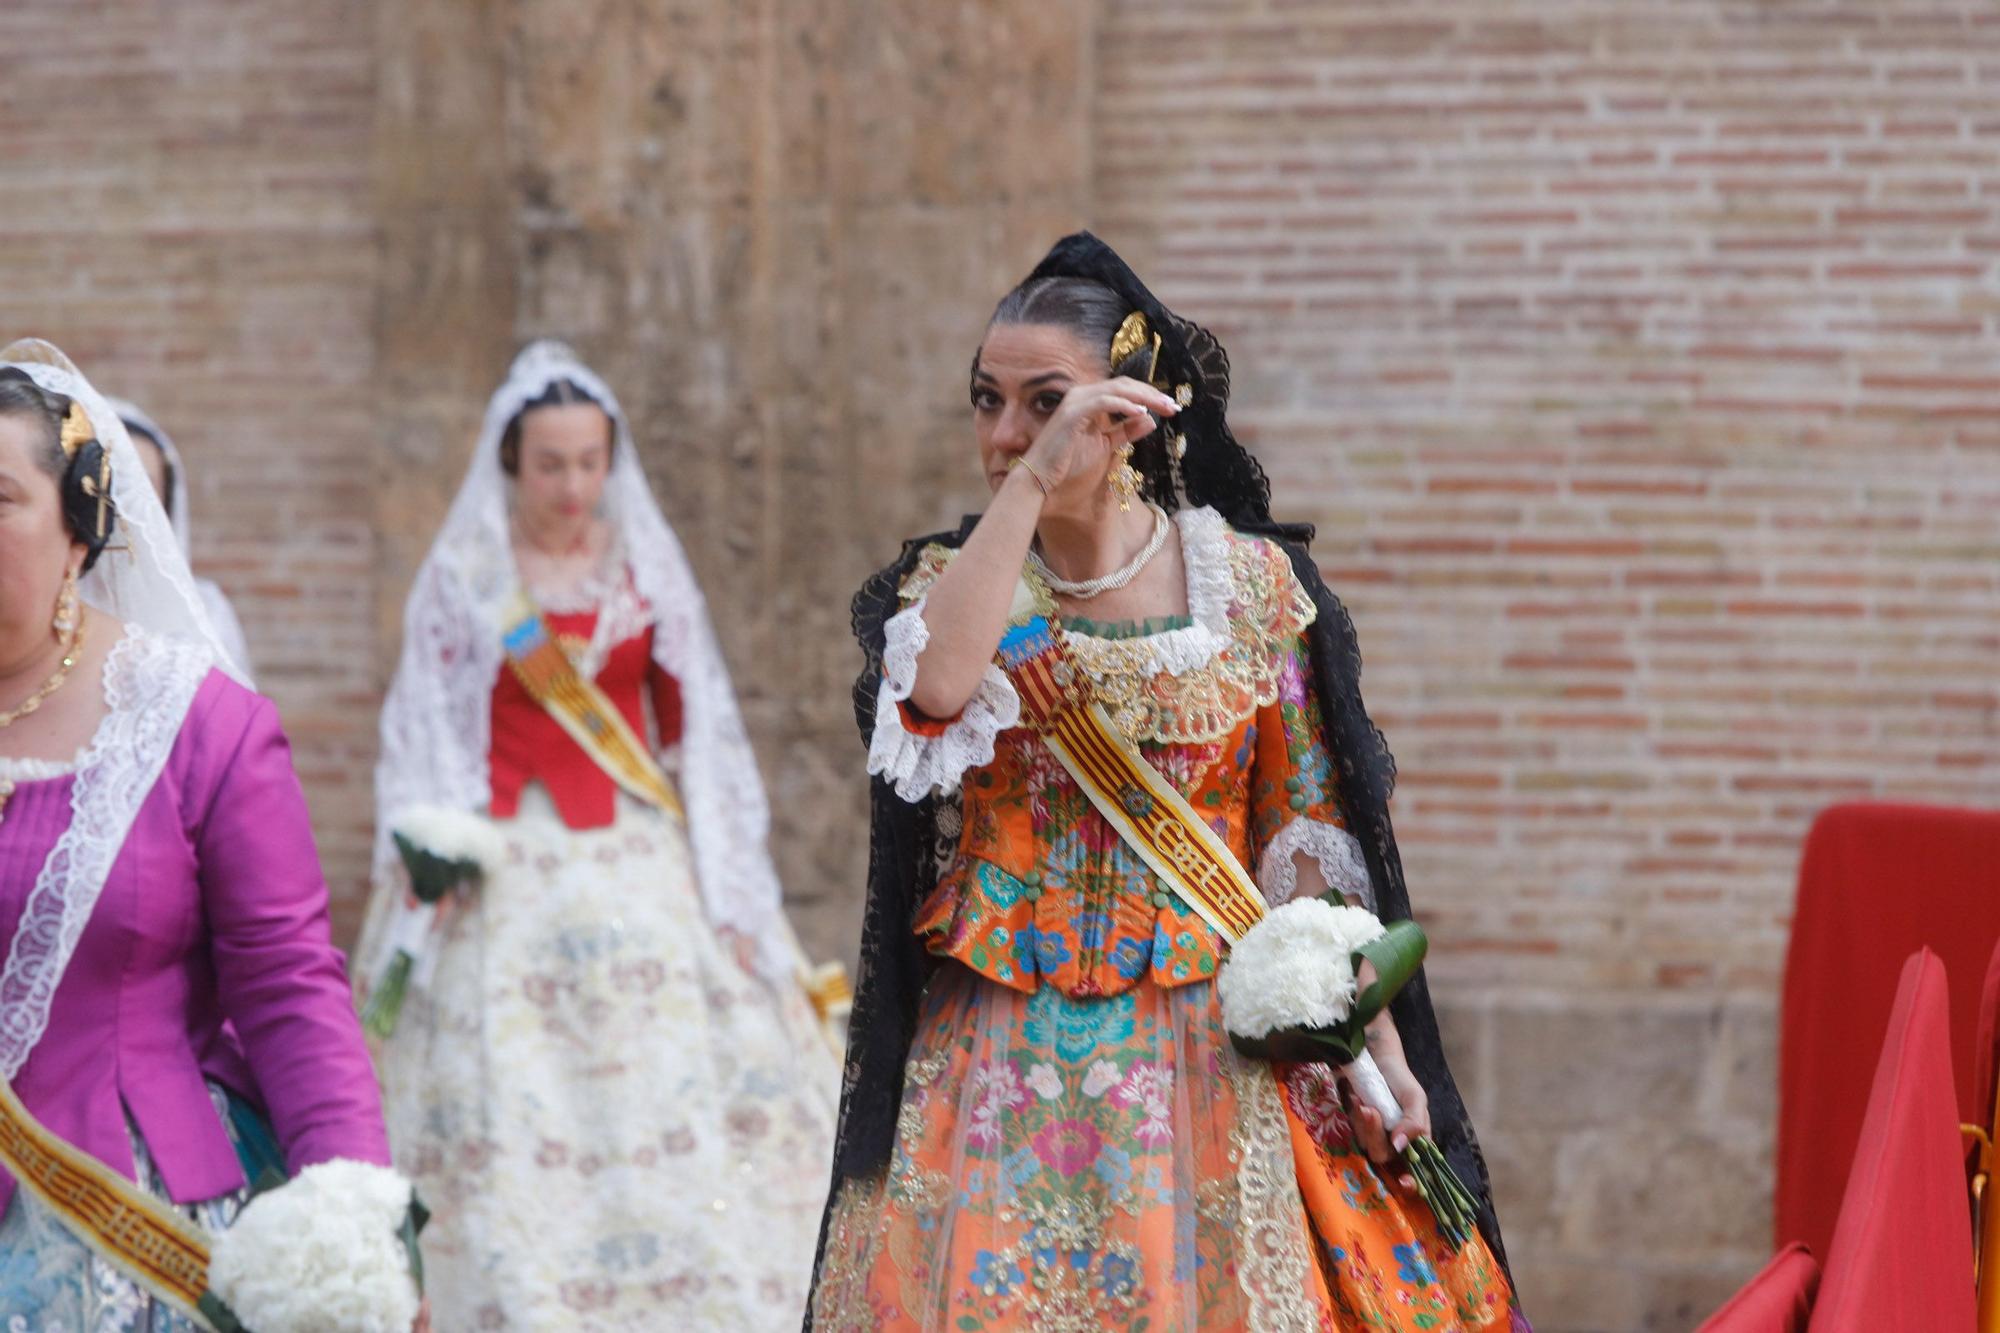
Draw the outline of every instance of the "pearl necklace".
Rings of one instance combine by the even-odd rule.
[[[1153,530],[1146,544],[1127,564],[1105,575],[1082,581],[1067,580],[1054,573],[1037,550],[1031,548],[1028,554],[1029,564],[1053,592],[1077,600],[1086,600],[1130,584],[1163,547],[1172,525],[1167,513],[1157,504],[1148,504],[1154,516]]]

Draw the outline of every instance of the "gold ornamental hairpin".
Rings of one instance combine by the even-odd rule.
[[[101,542],[108,536],[111,499],[111,470],[109,457],[106,453],[101,458],[96,475],[85,474],[81,483],[84,494],[96,501],[96,517],[95,536]]]

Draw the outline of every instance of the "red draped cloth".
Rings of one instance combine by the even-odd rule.
[[[1897,989],[1810,1326],[1812,1333],[1973,1333],[1974,1315],[1971,1230],[1966,1197],[1945,970],[1937,955],[1926,949],[1907,960]]]
[[[1806,842],[1783,992],[1775,1210],[1777,1243],[1800,1242],[1826,1256],[1869,1095],[1870,1056],[1881,1047],[1901,959],[1926,946],[1938,953],[1950,976],[1948,1005],[1952,1030],[1969,1040],[1977,1030],[1981,988],[2000,930],[2000,813],[1882,804],[1832,806],[1818,818]],[[1969,1051],[1955,1064],[1956,1111],[1960,1119],[1982,1123],[1988,1111],[1975,1091],[1974,1062]]]
[[[1973,1050],[1972,1103],[1968,1104],[1961,1095],[1961,1106],[1965,1123],[1976,1124],[1989,1131],[1993,1128],[1992,1113],[1997,1093],[1996,1079],[2000,1079],[2000,946],[1996,946],[1989,959],[1978,1004],[1976,1035]]]
[[[1794,1244],[1780,1251],[1769,1264],[1697,1329],[1695,1333],[1805,1333],[1821,1274],[1818,1264],[1804,1247]]]

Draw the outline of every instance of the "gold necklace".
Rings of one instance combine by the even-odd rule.
[[[80,618],[79,623],[68,635],[60,665],[38,688],[19,704],[5,712],[0,712],[0,728],[4,728],[37,711],[44,701],[64,685],[79,658],[83,639],[82,623]]]

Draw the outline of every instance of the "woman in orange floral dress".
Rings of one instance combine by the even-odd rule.
[[[972,410],[993,504],[957,533],[915,542],[856,599],[856,626],[870,659],[856,696],[875,778],[870,896],[835,1178],[808,1326],[824,1330],[1429,1330],[1446,1333],[1526,1328],[1514,1305],[1477,1143],[1443,1059],[1421,976],[1369,1030],[1369,1047],[1406,1113],[1394,1126],[1347,1098],[1333,1070],[1245,1059],[1229,1043],[1212,985],[1228,946],[1116,831],[1036,729],[994,653],[1009,627],[1045,621],[1060,635],[1118,734],[1170,783],[1252,876],[1267,903],[1336,891],[1389,919],[1410,914],[1385,806],[1394,765],[1361,704],[1352,627],[1305,553],[1307,531],[1271,525],[1265,476],[1227,431],[1228,360],[1210,335],[1169,313],[1100,240],[1069,237],[999,306],[973,367]],[[1451,1246],[1395,1157],[1412,1135],[1432,1134],[1482,1203],[1480,1234]]]

